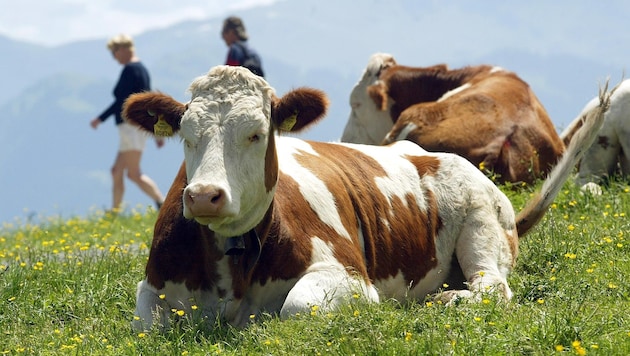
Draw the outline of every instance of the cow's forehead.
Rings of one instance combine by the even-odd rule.
[[[188,121],[211,120],[225,120],[240,116],[250,111],[262,110],[266,117],[270,116],[271,97],[274,91],[265,80],[251,73],[248,69],[240,67],[218,66],[210,70],[209,74],[195,78],[189,87],[192,97],[188,105],[188,109],[182,119],[182,124],[188,124]]]
[[[217,99],[242,91],[248,91],[265,92],[271,89],[267,82],[262,78],[251,73],[248,69],[241,67],[218,66],[211,69],[207,75],[197,77],[190,85],[189,90],[194,97],[200,95],[204,96],[209,95],[214,95]]]
[[[269,117],[269,110],[268,105],[263,98],[254,96],[247,96],[235,101],[214,101],[204,98],[191,101],[180,123],[180,137],[194,141],[204,136],[213,136],[218,134],[229,135],[238,135],[237,131],[252,134],[252,131],[267,131],[270,124]]]
[[[185,137],[191,136],[198,137],[205,134],[207,130],[217,126],[228,127],[234,125],[247,125],[253,121],[260,123],[270,117],[270,108],[271,102],[270,98],[271,88],[258,82],[250,83],[240,83],[236,81],[217,82],[215,87],[191,85],[192,93],[192,98],[181,121],[181,135]]]

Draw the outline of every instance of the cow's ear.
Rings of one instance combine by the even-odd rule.
[[[123,118],[130,123],[138,126],[142,129],[156,136],[165,137],[171,136],[179,130],[181,119],[187,107],[166,94],[151,92],[145,92],[131,95],[124,103],[122,112]]]
[[[272,97],[272,109],[271,118],[274,125],[279,131],[292,132],[298,132],[310,125],[316,122],[325,116],[329,103],[327,96],[320,90],[309,88],[299,88],[289,92],[280,98]]]
[[[384,111],[387,110],[388,100],[388,96],[386,87],[383,82],[377,82],[376,84],[370,85],[367,89],[368,96],[372,99],[376,106],[378,110]]]

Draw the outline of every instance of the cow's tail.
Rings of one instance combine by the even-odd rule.
[[[529,200],[524,208],[518,214],[516,218],[516,226],[519,237],[525,235],[531,228],[537,224],[544,215],[561,189],[563,185],[584,153],[593,143],[604,120],[604,114],[609,109],[610,103],[610,97],[617,87],[613,88],[613,91],[608,91],[608,81],[603,88],[600,88],[599,95],[599,104],[586,112],[580,117],[579,129],[575,132],[568,145],[564,154],[548,175],[540,190],[533,198]]]
[[[563,142],[565,146],[569,145],[573,137],[581,128],[584,123],[584,115],[580,114],[577,118],[572,121],[567,128],[564,129],[560,135],[560,138]],[[586,112],[586,107],[585,109],[583,112]]]

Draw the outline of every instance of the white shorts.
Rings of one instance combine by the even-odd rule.
[[[148,134],[140,131],[140,129],[127,123],[122,123],[117,125],[119,133],[120,140],[119,145],[119,152],[128,151],[143,151],[144,149]]]

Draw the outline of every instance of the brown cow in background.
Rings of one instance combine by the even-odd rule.
[[[559,137],[546,111],[529,86],[515,74],[498,67],[483,65],[450,70],[443,64],[430,67],[411,67],[398,65],[390,54],[377,53],[371,57],[365,72],[353,90],[350,101],[352,111],[341,141],[371,144],[386,144],[400,140],[411,140],[429,151],[452,152],[464,157],[483,170],[488,170],[497,175],[498,182],[531,182],[546,175],[564,152],[565,146]]]

